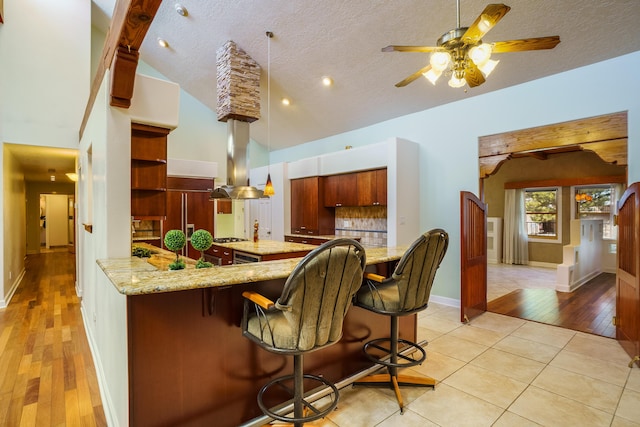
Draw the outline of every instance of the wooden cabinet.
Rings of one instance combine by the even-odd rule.
[[[285,242],[296,243],[308,244],[313,245],[318,245],[318,246],[328,241],[325,237],[325,239],[309,237],[295,236],[286,235],[284,238]]]
[[[370,170],[357,173],[357,206],[368,206],[387,205],[387,169]]]
[[[217,199],[216,202],[217,208],[217,212],[215,213],[222,214],[231,214],[232,212],[232,202],[231,200],[223,199]]]
[[[132,123],[131,128],[131,215],[137,219],[163,219],[166,215],[167,161],[167,141],[168,129]]]
[[[220,246],[214,244],[207,252],[212,255],[221,259],[221,265],[229,265],[233,264],[233,253],[232,249],[227,248]]]
[[[189,241],[192,232],[202,228],[213,234],[214,230],[214,202],[209,199],[212,184],[211,180],[202,179],[169,177],[168,181],[166,218],[163,222],[163,229],[164,233],[172,229],[182,230],[187,236]],[[201,253],[195,249],[187,242],[183,255],[193,259],[198,259]],[[212,253],[210,248],[207,252]]]
[[[329,207],[354,206],[357,204],[357,180],[356,174],[352,173],[347,174],[342,174],[323,177],[325,187],[324,188],[323,200],[324,206]]]
[[[324,185],[323,203],[325,207],[336,207],[375,206],[387,204],[387,169],[379,169],[377,170],[365,171],[334,175],[323,177]]]
[[[291,234],[319,235],[317,234],[333,234],[335,227],[334,212],[323,205],[322,200],[324,193],[324,182],[321,178],[316,176],[291,180]]]

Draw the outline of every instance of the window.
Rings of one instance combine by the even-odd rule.
[[[617,226],[614,226],[613,217],[615,213],[615,206],[618,195],[616,195],[616,186],[611,184],[605,184],[601,185],[594,185],[574,188],[575,214],[575,219],[599,220],[603,220],[603,239],[617,239]]]
[[[525,216],[528,236],[536,238],[557,240],[559,233],[559,188],[536,188],[534,189],[525,189]]]

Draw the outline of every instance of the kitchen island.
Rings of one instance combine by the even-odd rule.
[[[129,385],[129,425],[141,426],[178,425],[199,425],[236,426],[262,414],[255,401],[259,390],[269,379],[292,372],[292,358],[267,352],[242,336],[240,325],[243,304],[242,291],[253,290],[275,300],[280,295],[284,282],[301,258],[290,259],[198,269],[191,268],[175,271],[166,270],[158,258],[167,257],[167,253],[157,253],[155,261],[136,258],[98,260],[99,265],[118,292],[126,296]],[[370,339],[389,335],[389,318],[352,306],[344,322],[343,337],[339,343],[305,356],[305,371],[336,382],[371,366],[371,362],[362,355],[362,344]],[[407,249],[407,247],[367,249],[367,268],[385,274]],[[402,318],[400,322],[400,337],[416,340],[416,315]]]

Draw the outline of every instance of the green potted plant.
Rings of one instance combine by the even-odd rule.
[[[169,269],[174,270],[185,269],[185,264],[184,260],[181,260],[179,256],[179,251],[185,246],[186,242],[186,237],[184,233],[180,230],[175,229],[173,230],[169,230],[165,235],[164,242],[167,248],[172,251],[176,252],[176,260],[169,264]]]
[[[191,239],[191,244],[193,248],[201,252],[201,257],[197,261],[196,268],[208,268],[213,266],[213,264],[209,262],[205,261],[204,255],[204,251],[210,248],[213,242],[213,238],[210,232],[206,230],[202,229],[198,229],[192,234]]]

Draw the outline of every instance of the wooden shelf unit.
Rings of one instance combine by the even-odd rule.
[[[131,129],[131,216],[140,219],[154,219],[161,220],[165,218],[167,210],[167,200],[166,196],[167,186],[167,136],[171,130],[132,122]]]

